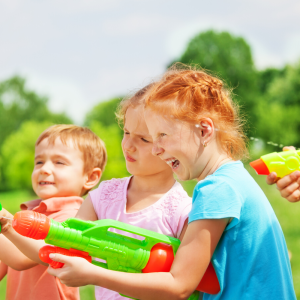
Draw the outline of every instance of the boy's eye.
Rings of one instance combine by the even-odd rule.
[[[63,165],[64,163],[60,161],[57,161],[56,164],[58,164]]]
[[[42,164],[44,162],[40,161],[37,161],[36,160],[35,165]]]
[[[160,137],[166,136],[166,134],[164,133],[160,133]]]
[[[149,143],[149,141],[143,138],[141,138],[142,140],[143,141],[147,143]]]

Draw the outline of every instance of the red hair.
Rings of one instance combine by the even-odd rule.
[[[204,118],[211,118],[217,130],[217,139],[221,147],[228,155],[234,159],[240,159],[248,155],[246,143],[246,137],[243,131],[243,122],[239,115],[238,106],[232,101],[229,90],[224,87],[223,82],[219,79],[210,75],[206,72],[187,66],[180,64],[176,64],[167,71],[147,96],[146,101],[146,107],[161,115],[166,116],[171,115],[173,118],[193,124],[199,124]]]

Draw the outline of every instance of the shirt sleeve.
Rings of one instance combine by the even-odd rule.
[[[196,220],[205,219],[211,219],[234,218],[230,223],[225,230],[228,230],[236,225],[239,221],[241,212],[242,204],[242,198],[238,191],[231,185],[225,181],[220,178],[212,177],[212,178],[203,180],[196,185],[194,192],[192,205],[192,209],[189,215],[189,223]]]

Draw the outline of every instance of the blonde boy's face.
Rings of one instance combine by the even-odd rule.
[[[74,147],[72,142],[70,141],[65,145],[61,142],[60,138],[57,138],[54,145],[48,144],[48,139],[44,139],[35,149],[35,156],[34,169],[32,175],[32,185],[35,192],[41,199],[46,199],[54,197],[81,196],[84,191],[83,187],[88,177],[84,172],[84,166],[83,155],[81,151]]]

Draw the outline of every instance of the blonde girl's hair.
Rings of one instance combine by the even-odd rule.
[[[154,82],[147,85],[141,89],[137,91],[134,95],[123,99],[120,103],[118,107],[116,112],[116,116],[118,123],[122,129],[125,123],[125,117],[127,109],[130,107],[134,108],[140,105],[144,105],[145,100],[146,96],[151,90],[155,85],[155,83]]]

